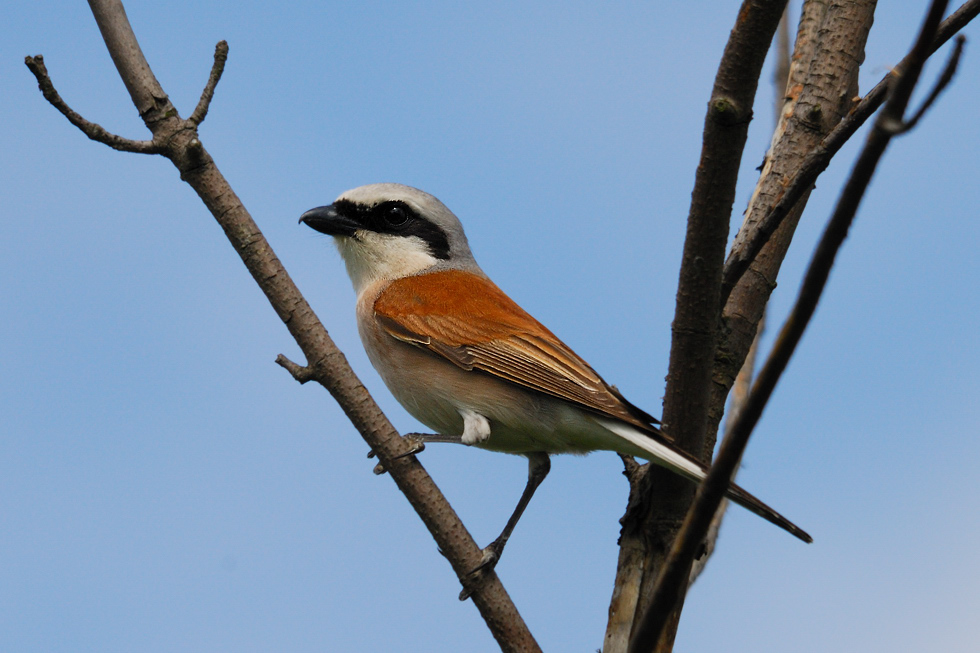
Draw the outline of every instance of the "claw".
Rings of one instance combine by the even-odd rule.
[[[393,458],[396,459],[420,453],[425,450],[425,444],[422,438],[421,438],[416,434],[411,433],[405,435],[402,439],[409,445],[410,449],[406,452],[398,455]]]
[[[410,446],[409,450],[401,454],[394,456],[391,460],[395,460],[420,453],[425,449],[424,441],[416,434],[408,434],[402,438]],[[388,471],[383,464],[379,462],[375,467],[373,471],[375,475],[382,475]],[[372,458],[376,457],[376,453],[373,449],[368,452],[367,457]]]
[[[481,562],[471,571],[466,576],[463,580],[463,589],[459,595],[459,601],[465,601],[470,597],[480,584],[494,569],[500,558],[502,547],[498,540],[496,540],[482,550],[482,555]]]

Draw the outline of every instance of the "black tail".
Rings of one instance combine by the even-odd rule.
[[[735,483],[731,483],[726,493],[728,498],[761,517],[785,530],[799,539],[807,543],[813,543],[812,537],[803,530]]]

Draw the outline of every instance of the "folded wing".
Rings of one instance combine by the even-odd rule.
[[[573,402],[590,411],[626,422],[657,436],[664,437],[653,425],[657,420],[629,402],[614,388],[607,384],[586,362],[487,279],[455,270],[448,270],[396,280],[375,301],[374,309],[380,323],[392,337],[424,349],[453,363],[463,369],[480,371],[524,387]]]

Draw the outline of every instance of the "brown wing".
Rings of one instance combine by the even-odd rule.
[[[467,370],[477,370],[536,391],[571,401],[591,411],[618,419],[647,430],[658,421],[624,399],[615,388],[610,386],[582,359],[548,330],[522,309],[489,280],[456,269],[399,279],[389,285],[376,300],[374,310],[381,324],[393,337],[424,349]]]

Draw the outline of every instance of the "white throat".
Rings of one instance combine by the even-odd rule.
[[[421,238],[388,235],[365,230],[358,230],[353,237],[335,237],[336,245],[344,260],[348,274],[358,295],[366,288],[378,281],[388,279],[397,279],[412,275],[432,267],[439,262],[429,251],[427,244]]]

